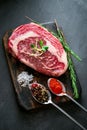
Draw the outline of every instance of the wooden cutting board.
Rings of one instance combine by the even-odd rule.
[[[33,99],[29,88],[27,87],[21,87],[19,83],[18,85],[17,78],[17,77],[21,72],[25,71],[28,72],[29,75],[32,74],[34,78],[33,77],[33,81],[36,81],[44,85],[48,88],[47,83],[48,78],[50,78],[50,77],[39,73],[32,69],[21,63],[16,59],[8,52],[8,48],[7,43],[8,43],[8,39],[12,32],[12,30],[8,30],[10,31],[7,31],[3,37],[3,43],[5,52],[8,65],[10,74],[11,74],[11,78],[12,78],[14,90],[15,90],[18,101],[18,102],[22,108],[23,107],[26,111],[27,110],[35,109],[40,107],[44,107],[46,105],[42,105],[38,103]],[[71,86],[71,82],[69,74],[69,70],[67,70],[66,73],[59,77],[57,78],[62,81],[66,87],[67,91],[67,93],[73,97],[73,91]],[[70,100],[65,97],[60,97],[54,96],[52,93],[52,98],[55,103],[62,103],[67,102]],[[56,32],[56,27],[55,23],[45,23],[44,25],[48,30]],[[77,86],[79,94],[81,93],[81,87],[77,76]]]

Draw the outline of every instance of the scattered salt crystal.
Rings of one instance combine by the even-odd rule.
[[[29,76],[28,72],[24,71],[20,73],[17,77],[17,82],[23,87],[25,87],[29,85],[29,84],[33,79],[33,75],[32,74],[30,75]]]

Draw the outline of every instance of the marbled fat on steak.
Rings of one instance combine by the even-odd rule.
[[[67,69],[68,65],[67,60],[67,56],[65,51],[59,40],[48,31],[48,30],[41,26],[37,24],[33,23],[28,23],[30,24],[25,24],[20,26],[15,29],[9,38],[8,42],[8,46],[10,53],[20,61],[26,65],[32,68],[37,71],[46,75],[53,76],[59,76],[63,74]],[[49,48],[47,50],[43,51],[42,47],[44,47],[44,46]]]

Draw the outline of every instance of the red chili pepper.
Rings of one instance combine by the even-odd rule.
[[[58,80],[54,78],[52,78],[49,83],[50,89],[51,89],[53,93],[57,94],[62,93],[62,86],[60,82],[58,82]]]

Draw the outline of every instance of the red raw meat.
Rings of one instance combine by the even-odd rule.
[[[12,55],[17,58],[23,63],[28,66],[41,73],[51,76],[57,76],[55,77],[62,75],[67,69],[68,65],[67,60],[67,56],[65,50],[64,50],[62,45],[59,40],[48,31],[48,30],[41,26],[37,24],[33,23],[28,23],[30,24],[25,24],[18,27],[14,30],[12,34],[9,38],[8,45],[9,50]],[[48,48],[49,49],[44,52],[41,52],[33,50],[33,47],[31,47],[32,44],[40,49],[41,49],[40,45],[39,44],[40,41],[43,41],[44,46],[47,46]]]

